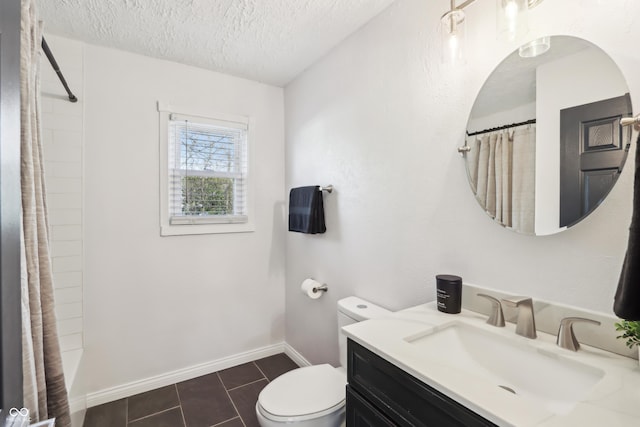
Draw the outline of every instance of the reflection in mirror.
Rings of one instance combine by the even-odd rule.
[[[500,63],[484,84],[474,104],[468,121],[465,159],[471,188],[480,206],[497,222],[505,227],[524,234],[545,235],[557,233],[577,223],[595,209],[610,191],[622,170],[630,144],[630,129],[619,125],[620,118],[633,115],[627,83],[618,67],[604,51],[587,41],[569,36],[552,36],[550,49],[541,55],[530,58],[522,58],[517,50]]]

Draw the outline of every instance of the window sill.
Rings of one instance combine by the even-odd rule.
[[[236,224],[231,223],[221,224],[194,224],[172,225],[162,225],[160,231],[160,235],[164,237],[169,236],[190,235],[213,234],[242,233],[255,232],[255,226],[251,221],[246,223]]]

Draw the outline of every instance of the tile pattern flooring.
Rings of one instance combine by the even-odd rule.
[[[258,395],[266,384],[281,374],[298,367],[284,352],[276,355],[196,378],[91,408],[86,413],[84,427],[259,427],[255,412],[255,405]]]

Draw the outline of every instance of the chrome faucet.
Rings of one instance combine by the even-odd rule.
[[[518,308],[518,312],[516,328],[516,334],[529,338],[534,339],[537,337],[536,330],[532,299],[528,297],[513,297],[511,298],[503,298],[502,303],[510,307],[514,307]]]
[[[486,323],[498,327],[504,327],[505,323],[501,304],[499,300],[489,295],[481,293],[478,293],[477,296],[484,298],[488,300],[492,303],[492,312]]]
[[[562,348],[573,351],[577,351],[581,346],[575,336],[573,329],[573,323],[578,322],[585,322],[597,325],[602,325],[599,321],[578,317],[568,317],[561,320],[557,337],[556,344]]]

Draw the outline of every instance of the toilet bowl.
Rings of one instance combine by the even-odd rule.
[[[280,426],[285,423],[294,423],[298,426],[339,426],[344,418],[346,374],[327,364],[318,365],[295,369],[284,374],[275,379],[268,385],[269,389],[261,393],[256,408],[259,422],[262,427]]]
[[[341,330],[343,326],[372,318],[388,315],[390,311],[355,297],[349,297],[338,301],[338,331],[341,367],[335,368],[328,364],[316,365],[298,368],[281,375],[268,384],[261,392],[256,403],[256,414],[261,427],[281,427],[285,424],[294,424],[298,427],[337,427],[344,424],[345,414],[346,359],[346,339]]]

